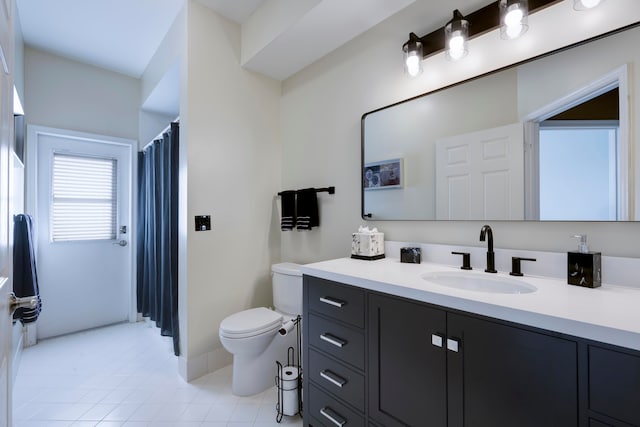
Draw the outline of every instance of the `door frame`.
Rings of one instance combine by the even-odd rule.
[[[135,277],[137,277],[137,268],[135,256],[137,252],[137,243],[135,233],[137,229],[136,215],[133,213],[137,211],[137,197],[134,197],[138,179],[137,174],[137,157],[133,154],[137,153],[137,141],[130,139],[83,132],[29,124],[27,128],[25,179],[26,196],[25,201],[25,210],[34,218],[34,222],[38,222],[37,213],[37,185],[39,172],[37,162],[39,135],[45,135],[76,139],[89,140],[96,143],[116,145],[127,148],[131,161],[130,171],[131,175],[129,194],[129,219],[127,223],[130,229],[129,233],[130,263],[131,267],[130,278],[129,307],[129,322],[136,322],[138,318],[137,313]]]
[[[629,152],[630,144],[629,65],[624,64],[579,89],[544,106],[524,117],[525,159],[525,220],[539,220],[539,148],[539,130],[541,122],[555,115],[611,90],[617,86],[619,90],[618,173],[619,180],[618,189],[618,220],[627,221],[636,216],[632,211],[632,206],[636,212],[640,212],[640,198],[631,199],[629,177],[632,170],[637,166]]]

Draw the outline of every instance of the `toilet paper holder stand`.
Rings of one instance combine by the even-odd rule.
[[[275,380],[278,399],[276,407],[277,412],[276,417],[276,422],[280,423],[285,415],[289,416],[302,415],[302,372],[300,364],[300,357],[301,339],[300,326],[301,316],[298,315],[293,321],[296,329],[296,344],[297,350],[290,346],[287,350],[287,363],[285,367],[276,359],[277,373]]]

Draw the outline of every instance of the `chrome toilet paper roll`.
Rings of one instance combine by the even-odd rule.
[[[282,390],[283,399],[282,406],[284,415],[292,416],[299,412],[298,403],[298,385],[299,369],[294,366],[284,366],[282,372],[282,377],[280,380],[280,387]]]

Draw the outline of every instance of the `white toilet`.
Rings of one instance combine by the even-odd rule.
[[[221,323],[219,329],[220,340],[225,349],[233,354],[233,368],[232,391],[237,396],[250,396],[261,392],[275,385],[276,369],[276,359],[286,366],[288,347],[293,347],[297,353],[297,336],[295,328],[284,335],[278,332],[289,324],[291,320],[302,314],[302,276],[298,264],[288,263],[281,263],[272,265],[272,281],[274,310],[262,307],[245,310],[226,317]]]

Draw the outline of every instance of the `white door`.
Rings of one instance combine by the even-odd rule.
[[[37,323],[37,338],[44,338],[128,320],[132,317],[133,300],[131,232],[132,142],[114,138],[39,127],[29,127],[29,135],[30,153],[34,153],[36,177],[28,183],[28,188],[35,184],[35,198],[30,207],[35,215],[38,276],[43,308]]]
[[[509,125],[450,137],[436,141],[436,218],[440,220],[464,220],[481,218],[487,220],[524,220],[524,163],[523,124],[517,123]]]
[[[13,123],[13,109],[12,100],[13,88],[12,71],[13,53],[12,16],[14,4],[12,0],[0,0],[0,427],[11,425],[11,355],[12,323],[10,319],[9,294],[12,290],[12,256],[9,235],[9,231],[12,226],[10,204],[10,157],[10,152]]]

